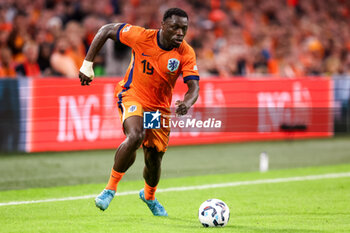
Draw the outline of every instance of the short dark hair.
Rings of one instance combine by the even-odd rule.
[[[171,18],[173,14],[174,15],[182,17],[186,17],[188,20],[188,16],[187,13],[183,10],[179,8],[171,8],[169,9],[164,13],[163,20],[164,22],[167,18]]]

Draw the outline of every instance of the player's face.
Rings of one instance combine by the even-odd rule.
[[[163,37],[164,39],[167,43],[169,47],[173,47],[178,48],[181,44],[186,34],[188,26],[188,20],[186,17],[182,17],[174,15],[171,16],[173,17],[169,18],[162,22]]]

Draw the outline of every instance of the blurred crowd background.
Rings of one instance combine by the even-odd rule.
[[[68,78],[77,78],[79,69],[94,36],[100,27],[107,23],[124,22],[149,28],[159,28],[163,14],[169,7],[180,7],[189,14],[190,25],[186,39],[196,51],[199,70],[202,78],[221,78],[269,76],[290,78],[308,76],[325,76],[339,74],[350,74],[350,0],[185,0],[169,1],[153,0],[5,0],[0,1],[0,78],[14,78],[22,76],[34,78],[58,76]],[[130,48],[109,39],[96,59],[94,67],[96,76],[122,76],[127,68],[130,60]]]

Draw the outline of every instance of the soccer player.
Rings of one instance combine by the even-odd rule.
[[[166,116],[170,114],[170,107],[173,89],[178,78],[181,73],[184,81],[188,85],[188,90],[182,101],[176,100],[176,114],[185,115],[198,98],[199,88],[199,76],[194,51],[184,39],[188,26],[188,16],[186,12],[178,8],[171,8],[166,11],[161,22],[161,30],[152,30],[124,23],[108,24],[102,27],[96,35],[85,58],[79,74],[81,85],[89,85],[94,78],[93,61],[96,55],[105,42],[109,38],[122,43],[132,48],[132,58],[124,78],[117,86],[115,92],[120,116],[126,138],[120,145],[116,152],[113,166],[107,187],[95,199],[96,206],[102,210],[106,210],[114,197],[120,180],[136,158],[136,151],[142,144],[145,164],[143,175],[146,184],[139,194],[140,198],[146,203],[155,216],[168,216],[164,208],[154,196],[160,179],[162,158],[167,148],[170,132],[169,128],[149,129],[143,129],[143,112],[157,112],[152,116],[157,117],[161,114],[162,119],[169,120]]]

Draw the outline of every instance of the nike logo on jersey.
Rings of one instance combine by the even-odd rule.
[[[151,55],[147,55],[143,53],[142,54],[142,55],[147,57],[151,57]]]

